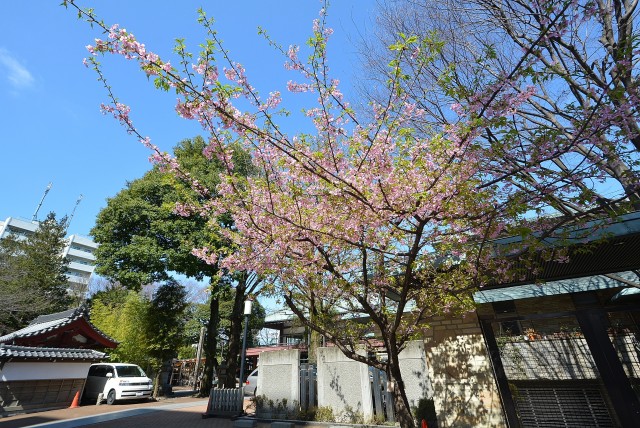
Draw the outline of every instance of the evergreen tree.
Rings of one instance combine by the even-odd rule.
[[[161,368],[163,363],[177,356],[179,348],[184,342],[185,311],[187,307],[186,292],[185,287],[172,278],[158,287],[155,291],[149,307],[146,324],[149,354],[156,377],[154,383],[154,396],[157,396],[160,383]]]
[[[176,212],[177,207],[189,202],[199,201],[204,197],[191,188],[189,183],[159,167],[155,167],[141,178],[128,183],[126,188],[108,200],[107,205],[99,214],[91,234],[100,245],[96,252],[96,272],[117,281],[129,289],[137,290],[145,284],[169,280],[169,272],[176,272],[200,280],[209,278],[211,295],[204,353],[206,360],[205,372],[201,392],[202,396],[208,396],[213,376],[217,343],[219,293],[228,287],[229,279],[218,277],[219,267],[217,261],[211,264],[193,254],[193,248],[221,249],[229,245],[218,229],[230,228],[232,224],[228,216],[222,216],[213,224],[203,217],[195,215],[187,217]],[[215,189],[219,181],[219,175],[223,167],[219,161],[209,160],[203,152],[207,143],[200,137],[181,141],[173,150],[183,169],[209,189]],[[249,164],[246,152],[238,150],[232,157],[241,175],[249,175]],[[240,311],[235,315],[239,320],[242,316]]]
[[[24,253],[23,262],[24,281],[33,284],[49,301],[51,305],[51,310],[63,310],[68,307],[70,300],[67,290],[68,285],[66,273],[68,266],[68,260],[63,257],[63,252],[66,245],[67,216],[58,221],[53,213],[49,213],[45,220],[41,222],[35,232],[26,238],[23,248]]]
[[[4,333],[23,327],[27,322],[40,315],[63,310],[71,303],[67,291],[67,279],[66,274],[68,262],[62,255],[66,244],[66,216],[58,221],[54,213],[49,213],[34,232],[25,238],[10,236],[0,240],[0,299],[3,303],[0,312],[0,331]]]

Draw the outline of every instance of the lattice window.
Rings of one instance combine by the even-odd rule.
[[[573,427],[577,428],[592,427],[602,428],[615,426],[600,387],[596,384],[588,385],[565,386],[561,385],[537,385],[529,383],[517,383],[517,393],[514,397],[517,406],[520,419],[523,428],[546,428]]]

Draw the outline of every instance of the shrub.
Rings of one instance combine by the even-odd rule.
[[[437,418],[435,409],[435,405],[433,399],[421,398],[418,403],[418,406],[414,408],[414,414],[417,420],[419,427],[422,420],[426,420],[428,427],[433,428],[433,427],[437,428]]]
[[[335,422],[335,419],[332,408],[327,406],[320,406],[315,409],[315,421],[322,422]]]

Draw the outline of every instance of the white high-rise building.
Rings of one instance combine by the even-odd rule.
[[[90,279],[95,269],[95,259],[94,252],[98,246],[90,238],[77,235],[71,235],[66,238],[66,245],[62,254],[68,261],[67,275],[69,292],[77,296],[84,296],[87,290]],[[36,230],[40,223],[14,217],[9,217],[4,221],[0,221],[0,240],[9,235],[25,238]]]

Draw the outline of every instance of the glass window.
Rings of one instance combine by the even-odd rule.
[[[145,373],[144,373],[140,367],[134,365],[132,366],[116,366],[117,368],[118,377],[146,377]]]
[[[107,367],[103,365],[98,365],[100,366],[92,366],[89,371],[89,376],[104,377],[106,377],[107,369]]]

